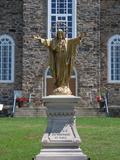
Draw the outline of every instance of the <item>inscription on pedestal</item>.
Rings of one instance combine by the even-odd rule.
[[[75,139],[74,134],[72,128],[70,124],[65,124],[65,121],[60,121],[62,122],[57,121],[55,122],[54,123],[52,127],[51,134],[50,132],[49,137],[50,141],[64,141],[62,142],[69,141],[73,141],[74,137]]]

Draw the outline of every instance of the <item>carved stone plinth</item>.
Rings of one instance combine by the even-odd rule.
[[[36,156],[36,160],[87,160],[87,156],[83,154],[80,148],[79,147],[80,141],[81,141],[76,128],[74,106],[78,103],[79,97],[73,96],[61,96],[55,95],[57,96],[48,96],[43,98],[44,103],[47,108],[48,124],[46,131],[43,136],[42,140],[42,144],[43,148],[40,153]]]

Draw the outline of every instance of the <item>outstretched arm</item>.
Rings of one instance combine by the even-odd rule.
[[[69,42],[76,44],[76,45],[80,43],[80,42],[86,35],[86,33],[85,32],[81,32],[77,37],[69,40]]]
[[[50,47],[50,40],[48,39],[44,39],[39,36],[33,35],[33,38],[36,40],[40,40],[38,41],[44,45],[44,46],[49,47]]]
[[[78,36],[78,37],[80,40],[86,36],[86,32],[81,32]]]
[[[40,40],[43,39],[39,36],[33,35],[33,38],[36,40]]]
[[[82,33],[79,33],[78,37],[73,40],[79,43],[86,35],[86,33],[84,32],[80,32]]]

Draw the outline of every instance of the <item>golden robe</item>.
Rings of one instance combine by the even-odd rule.
[[[76,47],[80,42],[80,37],[76,37],[78,38],[70,39],[65,39],[59,40],[56,38],[52,40],[48,39],[43,39],[41,38],[40,42],[49,49],[49,63],[52,75],[52,76],[55,80],[55,86],[58,87],[65,86],[69,86],[69,82],[71,74],[71,70],[72,71],[75,58],[76,52]]]

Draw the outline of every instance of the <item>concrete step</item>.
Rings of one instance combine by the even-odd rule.
[[[27,117],[25,116],[30,117],[35,117],[42,116],[46,116],[46,107],[42,107],[34,108],[36,107],[31,108],[27,107],[22,107],[24,108],[17,108],[15,113],[15,117]],[[98,108],[82,108],[78,107],[77,109],[76,107],[75,113],[76,111],[76,116],[105,116],[105,112],[102,111]]]
[[[76,116],[105,116],[106,114],[104,110],[104,109],[90,107],[86,108],[88,107],[77,107],[76,110],[75,114],[76,112]]]
[[[120,105],[109,105],[109,108],[120,108]]]
[[[24,107],[22,108],[16,108],[15,115],[15,117],[35,117],[42,116],[46,116],[46,108],[44,107],[36,107],[38,108],[34,107],[30,108],[32,107]]]
[[[114,117],[120,117],[120,105],[110,105],[109,108],[109,116]]]
[[[46,116],[46,107],[42,106],[38,107],[31,107],[33,106],[29,107],[16,108],[15,117],[31,117]],[[104,110],[104,109],[90,107],[86,108],[88,107],[76,107],[75,112],[77,117],[78,116],[106,116],[106,114]],[[120,117],[120,104],[119,106],[117,105],[109,105],[109,116],[114,117]],[[4,105],[4,110],[0,111],[0,117],[3,116],[8,116],[12,115],[12,108],[13,106]]]

